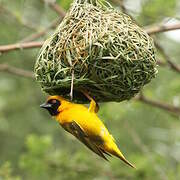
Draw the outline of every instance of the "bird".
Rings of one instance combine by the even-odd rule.
[[[126,159],[116,144],[115,140],[103,123],[99,118],[97,114],[99,108],[98,104],[94,101],[94,99],[87,95],[87,96],[90,101],[90,103],[89,108],[81,104],[77,104],[69,101],[58,95],[52,95],[54,96],[49,96],[46,102],[39,106],[42,108],[45,108],[49,112],[51,116],[55,118],[58,123],[68,132],[73,135],[85,145],[92,151],[101,157],[106,160],[108,160],[107,156],[111,156],[113,155],[117,157],[127,164],[128,165],[133,168],[137,168],[135,166]]]

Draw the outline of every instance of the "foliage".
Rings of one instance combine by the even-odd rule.
[[[21,178],[17,176],[13,176],[12,173],[12,168],[10,162],[5,162],[0,168],[0,179],[13,180],[20,180]]]

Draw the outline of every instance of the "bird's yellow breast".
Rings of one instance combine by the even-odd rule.
[[[102,136],[107,135],[109,135],[108,131],[105,127],[104,125],[95,113],[91,112],[89,112],[87,108],[85,106],[78,104],[73,104],[72,106],[66,109],[61,112],[60,113],[56,118],[61,124],[68,123],[72,123],[70,122],[74,121],[79,124],[88,135],[99,135],[101,134]]]

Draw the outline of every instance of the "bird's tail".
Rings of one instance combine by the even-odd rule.
[[[113,149],[110,150],[110,153],[115,156],[119,158],[124,162],[131,167],[136,169],[135,165],[134,165],[127,160],[119,149],[116,145],[115,143]]]
[[[124,162],[130,166],[131,167],[136,169],[135,165],[134,165],[127,160],[120,151],[118,152],[114,152],[116,153],[112,154],[119,158]]]

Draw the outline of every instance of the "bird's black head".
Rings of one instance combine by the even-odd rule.
[[[39,106],[42,108],[43,108],[47,109],[49,113],[53,116],[55,116],[59,114],[59,113],[58,109],[61,104],[61,102],[59,100],[55,99],[49,99],[47,102]]]

